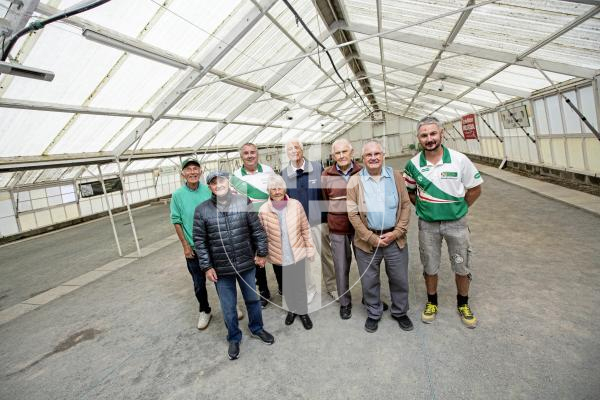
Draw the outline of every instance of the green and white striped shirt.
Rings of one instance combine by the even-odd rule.
[[[443,146],[443,156],[441,162],[435,165],[427,161],[423,151],[416,155],[407,163],[404,172],[404,178],[408,190],[416,193],[416,213],[422,219],[430,222],[437,221],[448,221],[460,219],[468,213],[468,206],[464,198],[466,191],[483,183],[480,173],[469,159],[463,154]]]

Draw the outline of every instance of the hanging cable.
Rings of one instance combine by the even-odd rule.
[[[69,8],[60,13],[51,16],[45,19],[32,22],[12,36],[6,47],[7,48],[2,47],[2,54],[1,61],[5,61],[7,59],[10,52],[19,38],[26,34],[43,28],[49,24],[89,10],[97,7],[106,3],[111,0],[97,0],[95,1],[88,1],[81,5]]]
[[[287,0],[282,0],[294,15],[297,21],[303,26],[306,31],[317,44],[320,48],[324,50],[328,57],[336,74],[342,82],[345,82],[334,62],[329,52],[324,44],[320,42],[293,7]],[[370,114],[372,111],[366,103],[363,98],[360,94],[355,87],[351,81],[350,84],[355,92],[360,98],[363,104]]]

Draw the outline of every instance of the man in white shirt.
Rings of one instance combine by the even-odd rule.
[[[246,143],[240,147],[240,154],[243,164],[240,168],[236,170],[231,178],[231,185],[235,191],[246,196],[252,204],[252,209],[257,212],[261,205],[267,201],[269,197],[267,187],[269,177],[275,173],[269,165],[259,163],[259,154],[256,145],[252,143]],[[261,306],[262,308],[266,307],[271,296],[269,291],[266,273],[266,268],[257,268],[256,273],[256,280],[259,290]]]

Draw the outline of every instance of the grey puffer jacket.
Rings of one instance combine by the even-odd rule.
[[[267,238],[256,212],[252,210],[245,196],[237,195],[230,192],[225,203],[217,203],[215,194],[210,199],[197,206],[194,214],[193,233],[194,244],[202,273],[213,267],[218,276],[231,275],[237,272],[243,272],[255,267],[254,255],[264,257],[268,254]]]

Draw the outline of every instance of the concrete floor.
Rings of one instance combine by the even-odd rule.
[[[403,333],[387,312],[374,335],[363,330],[366,313],[360,305],[360,284],[353,289],[353,319],[340,321],[336,304],[312,313],[315,329],[306,332],[298,322],[290,327],[284,325],[285,312],[271,305],[263,312],[266,328],[277,337],[274,346],[266,346],[247,336],[246,319],[240,323],[245,335],[239,361],[227,360],[225,330],[213,286],[208,288],[214,317],[207,331],[196,331],[197,306],[179,244],[175,243],[0,326],[0,399],[103,399],[276,398],[345,399],[349,398],[490,399],[598,399],[600,391],[600,259],[596,253],[600,231],[600,217],[486,175],[483,194],[469,213],[475,261],[470,303],[481,324],[473,331],[463,327],[456,313],[454,284],[445,255],[440,280],[440,315],[433,325],[422,324],[418,318],[426,299],[418,256],[416,218],[411,221],[409,236],[411,293],[410,298],[415,331]],[[117,257],[107,219],[0,248],[2,291],[10,290],[2,304],[8,306],[77,275]],[[145,245],[172,234],[167,207],[158,205],[138,211],[135,222]],[[271,270],[270,283],[275,293],[275,280]],[[390,298],[384,284],[384,298]]]

